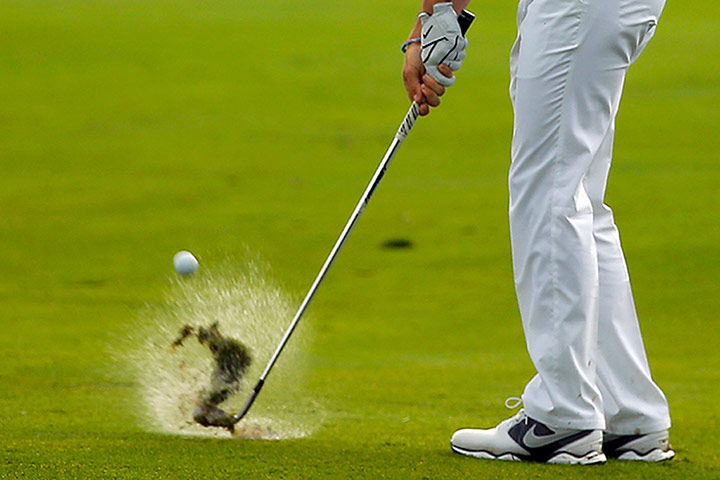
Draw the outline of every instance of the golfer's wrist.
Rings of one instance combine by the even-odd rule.
[[[422,24],[419,18],[416,18],[415,22],[411,31],[408,36],[408,40],[414,38],[420,37],[421,36],[422,28]]]
[[[433,14],[433,6],[438,3],[444,3],[448,1],[446,0],[423,0],[422,2],[422,6],[421,10],[431,15]]]
[[[407,54],[408,50],[415,47],[416,46],[419,48],[421,44],[421,40],[420,36],[415,38],[411,38],[404,42],[401,46],[401,50],[403,54]]]
[[[438,3],[452,3],[454,11],[459,14],[462,10],[466,8],[470,2],[470,0],[422,0],[422,11],[423,11],[431,15],[433,14],[433,6]]]

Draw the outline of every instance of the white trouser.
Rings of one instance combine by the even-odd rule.
[[[671,425],[666,399],[651,377],[633,302],[628,273],[611,209],[604,204],[606,181],[610,169],[615,119],[627,70],[651,37],[665,0],[522,0],[518,10],[518,37],[511,54],[511,94],[515,115],[510,176],[510,221],[515,282],[528,351],[538,373],[527,385],[522,399],[529,416],[556,428],[600,429],[619,434],[644,433],[666,429]]]

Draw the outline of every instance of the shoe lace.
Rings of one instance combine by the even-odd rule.
[[[524,409],[520,409],[516,414],[500,423],[503,424],[509,423],[511,426],[523,422],[527,423],[528,419],[527,415],[525,414]],[[522,404],[522,399],[518,397],[508,397],[505,401],[505,407],[509,409],[514,409]]]

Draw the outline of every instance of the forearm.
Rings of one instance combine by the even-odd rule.
[[[433,5],[437,3],[441,3],[450,0],[422,0],[422,10],[432,15],[432,9]],[[471,0],[452,0],[451,2],[455,11],[459,13],[460,12],[467,7]]]
[[[432,14],[433,10],[433,5],[437,3],[441,3],[449,0],[422,0],[422,5],[421,9],[427,13]],[[467,7],[471,0],[452,0],[453,8],[456,12],[460,12]],[[417,38],[420,36],[421,28],[421,24],[419,20],[417,20],[410,34],[409,38]]]

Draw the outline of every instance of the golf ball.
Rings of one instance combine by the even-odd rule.
[[[175,269],[180,275],[187,276],[194,274],[197,270],[199,265],[198,261],[194,255],[191,252],[183,250],[176,253],[173,258],[173,264]]]

